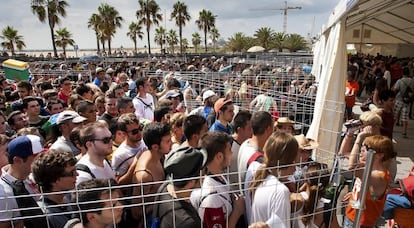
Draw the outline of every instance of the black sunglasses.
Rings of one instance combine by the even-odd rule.
[[[140,123],[139,127],[130,131],[127,132],[130,133],[134,135],[138,134],[139,132],[143,130],[143,125],[141,124]]]
[[[68,172],[64,172],[62,175],[62,177],[73,177],[77,176],[77,172],[76,168]]]
[[[112,137],[104,137],[106,138],[98,139],[93,139],[93,141],[100,141],[104,143],[105,144],[107,144],[111,142],[112,141]]]

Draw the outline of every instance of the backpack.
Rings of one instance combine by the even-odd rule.
[[[414,166],[413,166],[409,175],[405,178],[399,180],[399,182],[401,189],[403,193],[410,201],[413,206],[414,204]]]
[[[257,151],[253,154],[252,154],[247,163],[247,168],[249,167],[252,162],[256,161],[260,163],[263,163],[263,157],[264,159],[263,152],[261,151]]]
[[[403,84],[406,84],[406,88],[403,94],[402,95],[402,99],[404,103],[410,103],[414,101],[414,94],[411,88],[408,84],[405,83]]]
[[[88,166],[83,164],[78,164],[80,163],[76,164],[76,170],[82,171],[88,173],[92,178],[93,179],[97,178],[96,177],[92,172]],[[111,164],[108,159],[105,158],[105,160],[111,168],[112,168]]]

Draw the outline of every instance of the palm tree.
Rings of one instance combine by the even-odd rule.
[[[183,53],[186,53],[189,45],[187,38],[183,38],[182,41],[182,45]]]
[[[238,32],[233,35],[233,36],[229,38],[227,45],[226,45],[228,49],[229,49],[233,52],[241,52],[247,49],[248,39],[249,38],[245,36],[244,33]]]
[[[174,54],[174,47],[177,43],[178,45],[178,38],[175,30],[171,29],[172,30],[169,30],[167,35],[166,38],[166,42],[168,43],[170,51],[171,51],[171,54]]]
[[[6,49],[11,51],[12,56],[16,55],[15,54],[15,46],[19,51],[21,50],[26,46],[21,35],[18,35],[18,31],[13,27],[9,26],[6,26],[2,31],[0,38],[5,40],[5,41],[1,43],[2,47]]]
[[[220,33],[218,31],[216,27],[213,27],[210,32],[210,37],[212,41],[213,45],[213,47],[214,53],[216,50],[216,44],[218,40],[219,36],[220,38]]]
[[[101,18],[101,26],[100,28],[102,32],[102,36],[105,38],[103,39],[108,41],[108,49],[109,49],[108,53],[110,56],[111,52],[111,43],[112,37],[116,32],[116,28],[121,28],[121,23],[123,20],[119,13],[115,8],[111,6],[106,3],[103,3],[98,7],[98,11]]]
[[[142,25],[146,27],[147,34],[148,48],[148,53],[151,54],[150,37],[150,29],[152,25],[157,25],[160,23],[158,22],[162,20],[162,15],[160,12],[160,8],[158,4],[157,4],[155,0],[139,0],[140,9],[136,12],[136,15],[138,19],[138,24]]]
[[[192,43],[195,49],[195,53],[198,53],[198,47],[201,43],[201,38],[199,34],[199,33],[196,32],[192,34]]]
[[[199,29],[204,31],[204,36],[205,50],[207,53],[207,33],[210,32],[211,28],[213,28],[215,25],[215,17],[212,13],[211,11],[203,9],[203,10],[199,12],[199,19],[195,21]]]
[[[65,18],[66,14],[66,9],[64,9],[70,5],[64,0],[32,0],[31,7],[32,13],[38,16],[38,19],[43,23],[45,23],[47,18],[47,20],[51,34],[52,44],[53,46],[54,56],[57,57],[57,51],[55,41],[55,35],[54,31],[55,25],[61,24],[60,23],[60,16]]]
[[[97,52],[100,53],[100,40],[102,35],[101,35],[100,31],[100,27],[102,23],[101,20],[102,20],[101,18],[98,14],[94,13],[93,13],[89,19],[88,22],[88,28],[92,28],[95,32],[95,34],[97,42]]]
[[[306,41],[304,37],[298,34],[289,34],[284,41],[284,44],[287,49],[289,49],[290,52],[295,52],[299,50],[305,50],[307,47]]]
[[[75,43],[75,41],[71,38],[72,36],[72,34],[68,31],[66,27],[58,30],[56,30],[56,44],[58,47],[62,47],[64,56],[66,59],[66,47],[69,45],[73,46]]]
[[[134,48],[136,54],[137,52],[137,38],[141,39],[142,41],[143,37],[142,26],[137,23],[133,22],[131,22],[129,26],[129,31],[127,32],[127,36],[133,41],[134,45]]]
[[[257,29],[254,35],[254,36],[256,39],[258,45],[262,46],[265,50],[269,50],[269,49],[272,39],[274,33],[272,29],[268,27],[264,27]]]
[[[273,41],[272,42],[274,47],[280,52],[282,52],[284,47],[284,40],[285,40],[287,35],[285,33],[281,32],[277,32],[273,34],[273,39],[272,39]]]
[[[156,42],[156,44],[160,45],[161,53],[163,52],[163,46],[166,42],[166,37],[165,39],[166,34],[166,30],[161,25],[159,28],[158,26],[155,30],[154,42]]]
[[[188,12],[187,10],[187,6],[183,3],[179,1],[173,5],[173,11],[171,14],[171,18],[175,18],[176,25],[179,27],[179,31],[180,47],[180,54],[184,53],[183,52],[182,33],[182,27],[185,26],[186,21],[190,21],[191,17]]]

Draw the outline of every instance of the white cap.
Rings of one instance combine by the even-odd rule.
[[[206,102],[204,101],[211,97],[215,95],[216,95],[212,90],[208,90],[204,92],[202,98],[203,102]]]

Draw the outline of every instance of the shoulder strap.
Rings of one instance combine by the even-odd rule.
[[[249,159],[247,163],[247,168],[249,167],[252,162],[257,161],[261,163],[263,162],[263,152],[259,151],[256,151]]]
[[[114,171],[116,171],[117,172],[120,167],[127,161],[134,157],[135,156],[137,155],[135,154],[131,156],[130,156],[124,160],[117,166],[115,167]],[[109,162],[108,160],[108,164],[111,164]]]
[[[112,167],[111,163],[108,158],[105,158],[105,160],[111,169],[112,169]]]
[[[137,99],[144,104],[147,108],[151,108],[152,110],[152,106],[143,101],[142,98],[141,98],[138,96],[136,96]]]
[[[83,164],[76,164],[76,169],[87,173],[93,178],[97,178],[96,177],[91,171],[89,167]]]

